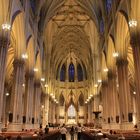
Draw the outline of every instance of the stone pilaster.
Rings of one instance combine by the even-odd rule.
[[[3,101],[4,88],[5,74],[6,64],[6,60],[7,52],[9,44],[9,37],[8,33],[0,32],[0,130],[1,132],[2,122],[2,115]]]
[[[22,128],[22,119],[23,103],[22,105],[23,101],[22,102],[23,98],[23,94],[24,90],[23,91],[24,75],[24,61],[22,60],[14,60],[13,64],[14,68],[14,75],[13,79],[14,78],[12,90],[11,99],[10,111],[9,118],[10,118],[9,121],[10,122],[8,126],[8,130],[10,131],[21,130]]]
[[[111,129],[115,129],[115,128],[117,124],[116,123],[116,119],[118,115],[119,117],[119,113],[118,98],[117,90],[116,81],[116,74],[114,73],[110,70],[108,72],[108,97],[109,101],[108,99],[109,109],[108,107],[109,112],[108,116],[110,120],[110,127]]]
[[[119,96],[120,112],[120,117],[121,129],[127,129],[126,126],[127,126],[126,123],[127,125],[131,116],[132,118],[131,98],[129,85],[128,74],[128,61],[123,59],[118,59],[117,62],[118,75],[119,89]]]
[[[102,95],[103,109],[103,123],[108,123],[108,94],[107,96],[108,92],[108,83],[103,81],[102,84]]]
[[[25,88],[25,92],[24,103],[24,109],[23,122],[24,126],[23,124],[23,128],[27,129],[31,129],[32,127],[33,110],[33,103],[34,95],[33,97],[34,93],[34,73],[32,72],[28,73],[26,73],[26,81],[25,86],[26,84]]]
[[[40,119],[40,115],[41,111],[40,113],[41,107],[41,86],[40,81],[36,81],[34,85],[34,108],[33,115],[32,119],[34,120],[34,128],[37,128],[35,129],[39,128]]]
[[[84,123],[86,124],[87,123],[88,115],[88,111],[87,104],[85,104],[84,109],[84,113],[85,111],[84,116]]]
[[[140,45],[140,40],[138,40],[138,38],[134,33],[133,36],[131,38],[130,44],[131,44],[133,52],[134,65],[135,69],[135,77],[136,81],[135,79],[136,85],[136,96],[135,94],[136,98],[136,112],[137,116],[136,114],[137,122],[135,122],[139,124],[139,129],[140,127],[140,100],[139,102],[140,96],[140,71],[139,73],[140,65],[140,47],[139,43]]]
[[[49,95],[45,95],[45,99],[44,112],[43,118],[44,122],[43,120],[43,126],[44,126],[48,125],[48,121],[49,117],[48,118],[49,114]]]

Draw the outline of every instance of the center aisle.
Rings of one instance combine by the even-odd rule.
[[[69,133],[67,133],[66,138],[66,140],[71,140],[71,137]],[[77,135],[75,133],[74,137],[74,140],[77,140]]]

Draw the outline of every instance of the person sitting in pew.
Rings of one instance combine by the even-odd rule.
[[[109,138],[107,138],[106,134],[103,134],[103,138],[102,136],[101,140],[109,140]]]

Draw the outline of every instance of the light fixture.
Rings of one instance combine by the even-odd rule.
[[[25,53],[26,54],[22,54],[22,58],[24,59],[28,59],[28,55]]]
[[[98,84],[95,84],[94,87],[98,87]]]
[[[106,68],[103,69],[104,72],[108,72],[108,69]]]
[[[133,19],[129,21],[129,27],[132,27],[133,28],[137,26],[137,21]]]
[[[87,104],[87,101],[85,101],[85,104]]]
[[[117,84],[117,87],[119,87],[119,84]]]
[[[52,92],[50,95],[53,96]]]
[[[25,84],[23,82],[22,86],[25,87]]]
[[[118,52],[114,52],[113,55],[113,57],[118,57],[119,55],[119,53]]]
[[[98,83],[101,83],[103,81],[100,79],[98,79]]]
[[[48,84],[45,84],[46,89],[48,86]]]
[[[134,90],[133,94],[135,95],[136,93]]]
[[[4,95],[9,96],[9,93],[8,92]]]
[[[44,105],[41,106],[43,110],[44,106]]]
[[[34,72],[38,72],[38,68],[34,68]]]
[[[53,94],[52,98],[55,99],[55,96]]]
[[[2,29],[5,30],[10,30],[11,29],[11,25],[7,23],[3,23],[5,24],[2,24]]]
[[[45,80],[45,78],[41,78],[41,81],[44,82]]]
[[[93,97],[92,93],[90,96],[91,97]]]

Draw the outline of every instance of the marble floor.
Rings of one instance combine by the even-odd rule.
[[[69,133],[67,133],[66,138],[66,140],[71,140],[71,137]],[[74,135],[74,140],[77,140],[77,134]]]

